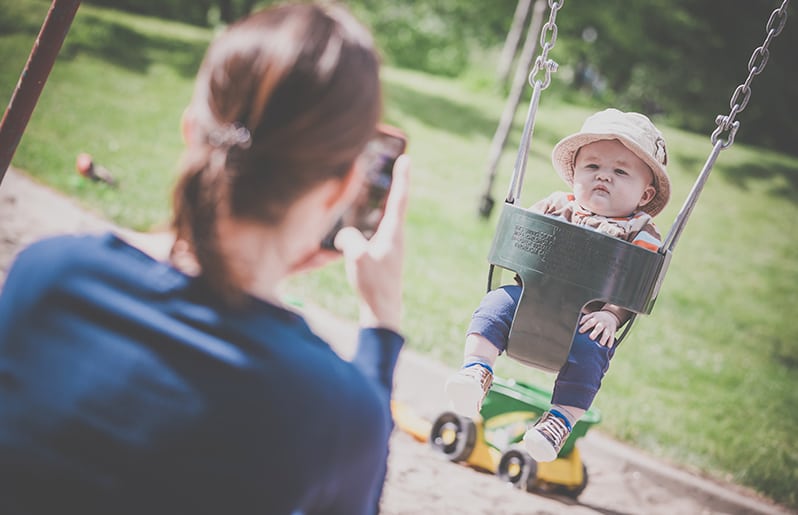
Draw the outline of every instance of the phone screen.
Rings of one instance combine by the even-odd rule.
[[[360,230],[367,239],[371,238],[376,230],[383,216],[387,197],[392,181],[393,167],[398,156],[404,153],[406,145],[406,137],[400,130],[390,126],[380,125],[376,136],[368,144],[359,158],[359,166],[364,167],[364,185],[353,203],[335,225],[322,242],[322,248],[334,249],[334,239],[338,231],[345,226],[351,226]]]

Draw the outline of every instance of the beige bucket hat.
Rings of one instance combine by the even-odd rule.
[[[665,166],[667,162],[667,153],[664,139],[661,133],[645,115],[633,112],[624,112],[611,108],[592,115],[586,119],[580,131],[564,138],[552,150],[552,162],[557,172],[569,185],[573,185],[574,165],[577,152],[584,145],[601,140],[618,140],[650,167],[654,176],[655,197],[641,209],[654,216],[663,210],[670,197],[670,182]]]

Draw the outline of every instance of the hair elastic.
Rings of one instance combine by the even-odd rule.
[[[209,133],[208,138],[209,144],[215,147],[226,149],[237,147],[244,149],[250,148],[252,142],[251,135],[248,129],[239,123],[236,122],[214,130]]]

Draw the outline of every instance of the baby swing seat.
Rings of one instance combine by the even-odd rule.
[[[507,201],[502,210],[488,259],[490,264],[488,290],[501,287],[501,273],[496,273],[495,267],[513,272],[521,279],[522,293],[512,324],[507,350],[509,356],[525,364],[556,373],[566,361],[583,306],[592,301],[608,302],[622,307],[636,314],[650,314],[671,257],[671,252],[654,252],[593,230],[529,211]]]

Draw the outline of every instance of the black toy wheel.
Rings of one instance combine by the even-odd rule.
[[[476,441],[476,426],[471,419],[449,412],[444,412],[436,419],[431,428],[430,441],[431,446],[442,453],[451,461],[455,462],[467,460],[475,448]]]
[[[520,445],[513,445],[506,450],[501,457],[497,470],[497,474],[501,480],[511,483],[515,487],[523,490],[530,491],[537,485],[537,463]]]

